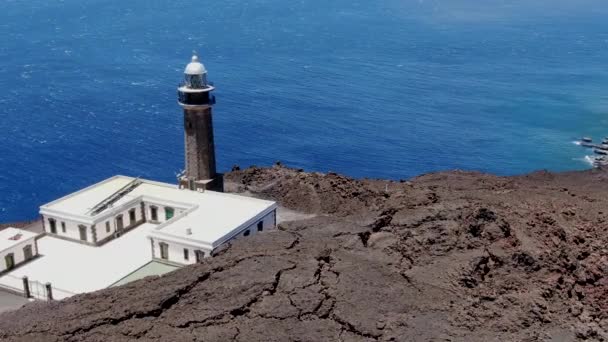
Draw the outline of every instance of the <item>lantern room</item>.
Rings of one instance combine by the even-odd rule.
[[[199,60],[197,55],[193,55],[190,63],[186,67],[184,71],[184,80],[178,89],[178,101],[183,107],[204,106],[210,106],[214,104],[215,100],[214,96],[209,93],[215,88],[209,84],[207,80],[207,71],[204,66]]]

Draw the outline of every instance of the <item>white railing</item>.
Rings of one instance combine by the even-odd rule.
[[[31,297],[35,299],[42,300],[48,300],[48,296],[47,291],[45,284],[42,284],[41,282],[33,280],[28,280],[30,292]]]
[[[0,280],[0,287],[13,292],[17,292],[25,295],[24,283],[23,278],[17,277],[6,273]],[[28,285],[31,297],[38,300],[48,300],[48,293],[46,284],[39,281],[28,279]],[[55,287],[51,286],[52,298],[58,300],[70,297],[77,294],[72,292]]]

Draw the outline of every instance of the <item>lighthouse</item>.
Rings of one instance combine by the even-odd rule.
[[[212,106],[215,102],[215,98],[211,93],[215,88],[207,81],[207,71],[195,53],[184,71],[184,80],[178,88],[178,103],[183,108],[184,116],[185,158],[185,168],[178,178],[179,187],[183,189],[202,191],[210,189],[222,191],[223,185],[221,177],[216,171],[216,165],[214,141],[212,118]]]

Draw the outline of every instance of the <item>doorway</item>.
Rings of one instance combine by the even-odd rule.
[[[205,256],[205,254],[204,252],[200,250],[196,250],[195,253],[195,258],[197,263],[201,263],[203,260]]]
[[[79,228],[80,240],[85,241],[87,241],[87,227],[83,225],[79,225]]]
[[[25,261],[32,259],[33,255],[32,250],[32,246],[30,245],[28,245],[23,248],[24,259],[27,260]]]
[[[122,215],[118,215],[116,218],[116,227],[117,231],[120,231],[124,229],[123,217]]]
[[[159,243],[161,258],[167,260],[168,260],[168,244],[166,243],[161,243],[163,242]]]
[[[50,231],[52,234],[56,234],[57,232],[56,220],[54,219],[49,219]]]
[[[13,269],[15,265],[14,257],[13,253],[11,253],[5,256],[5,261],[6,269],[9,270]]]
[[[165,207],[165,220],[170,220],[174,215],[174,209],[170,207]]]
[[[151,213],[151,221],[158,221],[158,208],[154,206],[152,206],[150,207]]]
[[[136,224],[136,213],[135,209],[131,209],[130,211],[129,209],[129,220],[130,220],[129,224],[132,226]]]

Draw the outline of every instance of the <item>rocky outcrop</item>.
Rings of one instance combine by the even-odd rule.
[[[47,304],[39,302],[0,317],[0,339],[8,341],[430,341],[536,341],[605,340],[608,336],[608,173],[600,170],[557,174],[542,172],[516,177],[500,177],[470,172],[449,172],[424,175],[408,181],[355,180],[336,174],[309,173],[277,166],[272,168],[251,168],[226,174],[227,188],[278,200],[283,206],[298,211],[317,214],[314,218],[282,224],[278,230],[242,239],[222,249],[215,258],[159,278],[149,278],[123,286]]]

